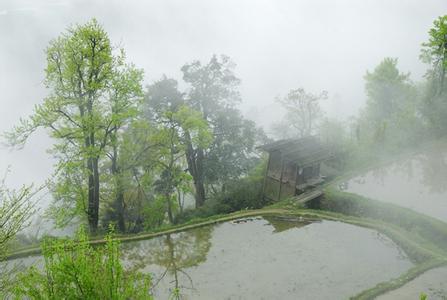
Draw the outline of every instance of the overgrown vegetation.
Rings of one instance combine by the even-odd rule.
[[[137,272],[126,272],[123,267],[120,254],[119,244],[110,233],[106,238],[106,244],[102,247],[92,247],[89,243],[86,232],[82,228],[74,240],[58,241],[45,241],[42,246],[44,265],[42,270],[34,266],[25,272],[18,275],[16,284],[11,292],[17,298],[46,299],[145,299],[152,299],[150,292],[150,276]]]
[[[31,202],[31,199],[40,189],[34,189],[32,185],[28,186],[24,186],[18,190],[12,190],[7,187],[5,183],[6,175],[0,182],[0,262],[4,260],[9,253],[11,245],[19,232],[29,225],[29,220],[35,211],[33,202]],[[0,274],[0,297],[5,289],[10,283],[11,276],[14,272],[14,270],[3,270]]]
[[[196,218],[206,218],[214,215],[225,214],[242,210],[261,208],[270,203],[262,196],[263,190],[263,184],[266,165],[267,162],[264,160],[259,163],[248,175],[240,179],[236,179],[229,181],[225,190],[220,193],[215,194],[204,206],[196,209],[188,209],[181,213],[177,216],[176,223],[183,223]]]

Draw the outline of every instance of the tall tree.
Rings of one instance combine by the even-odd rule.
[[[364,132],[369,132],[372,137],[373,142],[383,142],[387,136],[393,135],[393,139],[402,140],[404,128],[412,129],[414,134],[416,130],[415,126],[418,122],[416,112],[416,94],[415,89],[410,80],[410,74],[400,72],[397,66],[398,62],[397,58],[384,58],[372,73],[368,71],[364,77],[365,81],[365,89],[367,96],[367,104],[363,114],[364,115],[362,127]]]
[[[252,168],[259,162],[259,155],[257,155],[255,148],[258,143],[266,140],[263,130],[257,127],[253,121],[245,119],[237,108],[226,108],[217,114],[215,120],[213,120],[213,131],[214,137],[213,141],[206,150],[206,156],[204,162],[204,174],[206,187],[208,193],[215,193],[225,192],[229,183],[240,178],[243,175],[247,175]]]
[[[171,223],[174,221],[173,210],[174,198],[176,197],[179,202],[181,191],[186,191],[190,177],[184,172],[185,167],[184,164],[185,158],[188,154],[189,147],[198,148],[206,148],[210,143],[212,138],[208,124],[202,116],[201,112],[197,111],[186,105],[182,95],[178,90],[176,81],[165,77],[148,87],[146,98],[146,115],[153,123],[158,125],[159,157],[157,162],[161,172],[160,179],[156,182],[157,190],[161,195],[167,205],[168,218]]]
[[[195,61],[182,67],[184,81],[190,85],[186,98],[186,103],[196,110],[202,113],[203,117],[208,123],[213,135],[213,141],[207,148],[196,147],[189,141],[190,137],[186,134],[188,146],[187,151],[187,157],[188,169],[193,178],[195,189],[196,207],[203,206],[209,190],[213,191],[217,186],[225,190],[225,182],[238,177],[247,172],[254,162],[254,146],[256,141],[263,136],[262,130],[258,129],[253,122],[244,119],[237,106],[241,99],[238,89],[240,82],[234,72],[235,64],[226,56],[218,57],[214,55],[207,64],[203,64],[199,61]]]
[[[208,63],[203,65],[200,61],[195,61],[182,67],[183,77],[184,81],[190,85],[187,102],[195,109],[203,113],[203,117],[210,125],[215,136],[216,120],[221,112],[227,108],[233,108],[236,102],[240,102],[240,96],[237,88],[240,82],[234,73],[234,64],[229,57],[225,56],[218,58],[215,54]],[[190,141],[191,139],[187,132],[186,137],[188,142],[187,155],[188,169],[193,178],[195,189],[196,207],[201,207],[204,203],[206,198],[205,183],[205,168],[206,150],[201,147],[194,148]]]
[[[112,115],[112,130],[110,134],[110,145],[106,154],[110,158],[111,164],[110,169],[114,184],[114,205],[116,209],[117,215],[118,230],[122,232],[126,232],[125,211],[125,201],[124,197],[125,189],[125,176],[124,172],[127,170],[127,166],[122,161],[127,161],[119,156],[124,155],[119,151],[124,148],[122,145],[124,141],[123,132],[131,121],[136,117],[138,112],[137,108],[140,100],[142,100],[143,94],[141,85],[142,77],[142,72],[136,69],[131,65],[125,65],[121,59],[115,74],[111,82],[111,88],[108,96],[110,100],[110,111]]]
[[[56,200],[61,200],[65,203],[57,208],[61,213],[67,205],[72,211],[82,211],[86,213],[90,230],[94,233],[98,228],[100,195],[100,166],[114,137],[124,121],[129,118],[129,110],[133,109],[131,105],[123,104],[129,95],[137,95],[140,89],[141,73],[132,67],[124,68],[124,53],[123,49],[115,56],[108,36],[100,24],[94,19],[84,25],[77,25],[51,42],[47,50],[46,86],[51,90],[49,95],[42,104],[37,106],[34,113],[28,120],[24,120],[8,135],[12,144],[23,144],[27,138],[36,128],[41,127],[49,129],[51,136],[58,141],[52,151],[58,159],[56,182],[54,188]]]
[[[307,92],[302,88],[290,90],[286,96],[277,98],[277,102],[282,105],[286,111],[285,120],[279,123],[275,124],[274,130],[277,131],[290,132],[289,137],[305,137],[314,134],[317,125],[322,115],[320,104],[321,100],[327,99],[327,92],[324,91],[319,94],[314,94]]]
[[[155,177],[157,173],[155,166],[159,156],[159,143],[157,135],[158,129],[154,126],[142,118],[136,117],[123,130],[118,132],[118,140],[112,140],[112,144],[109,148],[108,155],[111,158],[109,164],[105,164],[104,172],[110,170],[107,174],[109,176],[103,176],[103,181],[106,186],[105,202],[104,211],[101,224],[105,228],[112,224],[116,225],[121,232],[137,232],[142,230],[148,217],[152,218],[156,218],[154,211],[150,212],[151,216],[146,216],[146,211],[153,204],[154,196],[153,185]]]
[[[389,119],[397,112],[401,111],[407,101],[415,100],[409,97],[410,85],[409,73],[401,73],[397,66],[398,61],[397,58],[384,58],[376,68],[371,72],[367,71],[364,77],[365,81],[365,88],[367,96],[367,112],[369,117],[369,121],[380,122]]]

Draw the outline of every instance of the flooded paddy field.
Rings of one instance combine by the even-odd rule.
[[[404,207],[440,220],[447,223],[447,152],[444,147],[436,147],[407,159],[373,170],[349,180],[342,188],[348,192]],[[428,271],[397,289],[382,295],[377,299],[418,299],[421,292],[427,294],[429,299],[447,299],[447,267],[441,267]]]
[[[447,298],[447,267],[440,267],[428,271],[424,273],[415,279],[409,282],[402,287],[385,294],[376,298],[379,300],[412,300],[410,299],[418,300],[422,290],[427,296],[429,300],[443,300]]]
[[[312,222],[282,217],[258,217],[208,226],[142,241],[126,243],[122,245],[124,259],[128,268],[152,273],[155,297],[166,300],[172,292],[179,291],[181,298],[192,299],[345,299],[379,283],[397,277],[413,266],[407,257],[390,239],[376,231],[339,222],[325,221]]]
[[[374,199],[402,206],[438,219],[447,222],[447,151],[442,148],[435,148],[402,161],[393,163],[387,166],[373,170],[349,180],[343,187],[345,191]]]

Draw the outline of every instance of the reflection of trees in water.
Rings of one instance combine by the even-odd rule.
[[[27,257],[19,258],[11,260],[6,260],[0,261],[0,297],[2,294],[2,292],[7,292],[11,286],[15,283],[17,279],[16,276],[19,275],[27,270],[32,266],[36,267],[37,269],[42,270],[44,262],[42,256],[29,256]],[[6,299],[16,299],[11,297],[12,298],[7,297]]]
[[[298,228],[303,227],[310,224],[314,222],[315,221],[311,221],[298,218],[294,217],[269,216],[264,216],[263,218],[268,221],[268,223],[274,227],[274,233],[279,233],[288,230],[292,228]]]
[[[353,179],[353,182],[357,184],[362,185],[370,182],[367,175],[369,174],[373,178],[374,182],[384,186],[391,176],[397,174],[401,175],[402,173],[408,181],[414,178],[414,159],[406,159],[406,160],[394,162],[392,165],[386,165],[380,166],[372,170],[368,173],[363,175],[358,176]],[[343,190],[349,188],[348,182],[345,187],[343,186],[339,189]]]
[[[194,289],[193,280],[187,273],[185,269],[198,265],[206,261],[206,257],[211,247],[212,226],[203,227],[174,234],[168,234],[158,238],[134,243],[122,244],[124,257],[131,265],[131,270],[134,271],[145,268],[146,266],[155,264],[164,268],[163,274],[155,274],[153,281],[153,288],[156,288],[159,282],[169,275],[171,280],[172,288],[170,289],[171,297],[175,299],[181,299],[182,295],[181,291],[185,289]]]
[[[418,156],[418,160],[421,166],[422,178],[421,183],[428,187],[430,192],[435,193],[443,193],[447,191],[447,164],[445,154],[445,152],[440,149],[435,149],[424,155]]]
[[[380,232],[376,231],[372,231],[371,233],[373,237],[373,238],[377,239],[380,243],[386,246],[386,247],[395,249],[397,253],[396,258],[402,260],[407,260],[409,259],[404,250],[400,247],[392,240],[384,234]]]
[[[389,170],[388,166],[384,166],[375,169],[371,171],[371,173],[376,182],[383,186],[385,183],[385,179],[388,174]]]
[[[11,285],[14,280],[15,276],[22,272],[26,270],[26,268],[22,262],[18,262],[15,260],[13,261],[0,261],[0,296],[2,296],[4,292],[6,295],[7,288]]]
[[[402,161],[398,161],[394,164],[393,173],[397,173],[398,172],[405,175],[407,180],[410,181],[414,178],[414,159],[406,159]]]

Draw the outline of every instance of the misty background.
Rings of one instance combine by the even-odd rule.
[[[427,68],[419,61],[420,44],[427,39],[427,32],[436,17],[446,12],[447,4],[444,0],[397,0],[337,1],[329,0],[295,1],[290,0],[214,1],[90,1],[0,0],[0,133],[9,130],[22,118],[26,118],[46,95],[43,79],[46,63],[44,51],[50,41],[73,24],[84,23],[94,17],[102,24],[113,42],[125,49],[128,61],[145,70],[145,83],[149,84],[164,75],[181,80],[180,66],[197,59],[208,62],[212,54],[227,54],[237,65],[236,74],[242,81],[240,88],[242,99],[241,109],[247,117],[254,120],[269,132],[270,125],[281,117],[282,113],[274,100],[276,96],[285,95],[290,89],[302,87],[314,94],[327,89],[330,98],[321,103],[327,116],[345,120],[356,114],[365,102],[363,77],[367,70],[371,70],[385,57],[399,57],[399,70],[411,73],[412,80],[419,81]],[[51,175],[53,162],[51,156],[45,152],[52,143],[43,130],[32,136],[22,151],[12,151],[2,146],[0,150],[0,173],[12,166],[6,183],[13,188],[32,183],[41,184]]]

